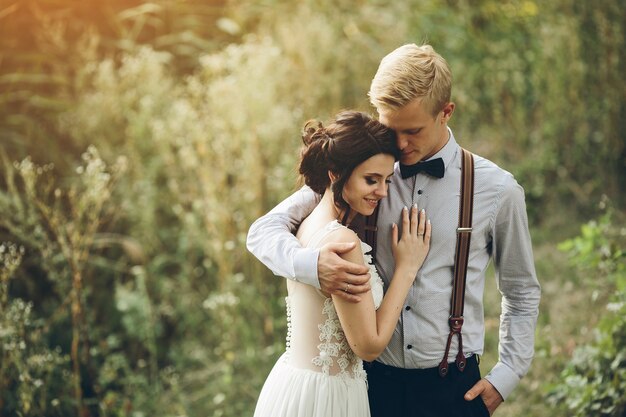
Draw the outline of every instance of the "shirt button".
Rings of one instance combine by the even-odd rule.
[[[411,307],[410,306],[406,306],[405,309],[407,311],[411,310]]]
[[[408,346],[407,344],[407,349],[410,349],[408,350],[412,349],[413,346],[410,344]]]
[[[422,194],[422,190],[421,189],[417,191],[417,194],[420,195]]]

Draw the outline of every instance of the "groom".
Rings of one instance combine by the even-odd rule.
[[[529,369],[534,352],[534,335],[540,297],[540,287],[536,277],[526,213],[524,193],[512,175],[484,158],[474,155],[475,166],[473,220],[466,284],[462,349],[468,361],[462,372],[453,364],[460,346],[454,338],[448,355],[449,371],[445,378],[439,375],[437,367],[445,353],[450,312],[460,192],[461,150],[448,124],[456,106],[451,100],[451,73],[446,61],[429,46],[409,44],[398,48],[383,59],[371,84],[369,95],[382,123],[394,129],[402,155],[386,198],[381,201],[378,216],[376,266],[387,286],[393,274],[394,262],[391,250],[391,223],[398,223],[402,207],[415,203],[429,213],[433,225],[430,252],[409,293],[392,339],[384,353],[367,367],[371,416],[489,416],[505,400]],[[248,249],[276,274],[300,281],[355,302],[360,300],[359,295],[369,290],[367,268],[346,262],[338,255],[353,248],[347,244],[329,244],[317,250],[302,247],[292,234],[317,203],[319,197],[304,187],[251,225],[247,242]],[[487,266],[492,259],[494,263],[498,287],[502,295],[502,310],[499,335],[499,360],[485,378],[481,378],[478,363],[484,347],[484,317],[483,294]]]

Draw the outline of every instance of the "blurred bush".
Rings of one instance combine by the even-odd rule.
[[[402,43],[429,41],[449,60],[456,78],[453,94],[458,105],[452,125],[462,144],[510,169],[526,188],[533,225],[577,223],[561,213],[581,216],[595,210],[593,203],[602,192],[612,196],[617,207],[623,207],[624,155],[623,72],[623,9],[606,0],[593,7],[566,0],[547,5],[526,1],[437,2],[428,0],[384,4],[373,1],[154,1],[24,2],[13,0],[0,7],[0,138],[3,148],[0,173],[0,241],[6,241],[0,254],[2,277],[0,323],[0,415],[235,416],[251,414],[262,382],[284,347],[284,281],[274,277],[244,250],[247,226],[293,190],[301,124],[309,118],[326,119],[344,107],[372,111],[365,94],[381,57]],[[603,267],[587,258],[590,268]]]
[[[591,342],[577,347],[571,361],[561,374],[561,382],[553,388],[549,396],[550,401],[567,411],[568,415],[591,417],[622,417],[626,411],[626,251],[626,229],[613,222],[610,210],[597,221],[592,221],[582,226],[580,236],[563,242],[560,248],[569,253],[572,264],[581,270],[582,275],[595,282],[599,291],[611,294],[606,309],[595,331],[596,338]]]

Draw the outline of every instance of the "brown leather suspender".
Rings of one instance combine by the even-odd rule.
[[[452,339],[457,334],[459,347],[455,362],[457,367],[461,371],[465,370],[466,360],[463,351],[461,331],[464,319],[463,315],[466,277],[472,228],[472,221],[474,186],[474,163],[472,153],[462,148],[461,176],[461,191],[455,262],[454,277],[451,301],[451,314],[449,318],[449,325],[450,329],[444,355],[439,365],[439,375],[445,377],[448,372],[448,357]]]

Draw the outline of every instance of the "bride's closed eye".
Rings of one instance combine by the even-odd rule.
[[[374,185],[378,183],[379,181],[379,180],[372,177],[367,177],[365,178],[368,185]],[[391,179],[386,179],[385,182],[386,184],[390,184],[391,183]]]

